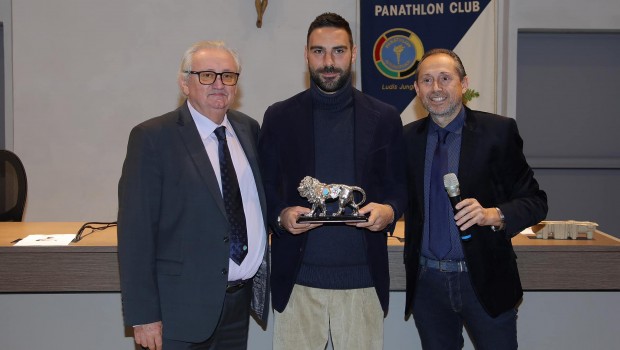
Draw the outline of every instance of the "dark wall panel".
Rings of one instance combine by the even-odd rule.
[[[549,207],[548,220],[573,220],[597,222],[601,231],[620,237],[620,204],[616,202],[620,196],[620,186],[618,182],[620,178],[620,170],[612,169],[535,169],[535,175],[540,184],[541,188],[547,192]]]
[[[517,120],[524,142],[524,151],[538,178],[542,188],[548,193],[550,208],[548,218],[554,220],[565,220],[569,219],[595,221],[603,231],[620,238],[620,205],[614,202],[620,195],[620,61],[620,32],[590,31],[586,32],[564,31],[530,31],[519,31],[518,38],[517,81]]]
[[[620,33],[600,32],[550,32],[520,32],[518,36],[517,91],[517,120],[525,141],[525,152],[534,167],[620,168],[620,107]]]

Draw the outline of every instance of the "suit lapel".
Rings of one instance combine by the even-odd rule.
[[[462,135],[461,148],[459,162],[459,173],[458,177],[462,188],[472,188],[475,184],[476,179],[472,178],[472,163],[475,158],[470,156],[475,153],[478,148],[479,137],[476,130],[476,120],[467,107],[466,110],[466,114],[465,123],[462,130]],[[470,155],[467,158],[466,155]]]
[[[251,167],[258,192],[262,211],[263,213],[263,217],[266,217],[266,205],[264,192],[260,170],[256,145],[256,139],[257,135],[252,135],[252,131],[247,123],[242,122],[235,111],[229,110],[227,114],[228,119],[232,126],[244,151],[246,157]]]
[[[184,103],[179,110],[179,119],[177,123],[179,126],[178,130],[189,154],[195,165],[198,172],[205,183],[208,190],[211,194],[224,216],[226,213],[219,185],[213,168],[199,133],[186,104]]]
[[[378,126],[379,118],[379,113],[371,108],[366,104],[362,94],[357,90],[354,89],[354,94],[355,136],[355,145],[354,149],[355,155],[355,178],[359,187],[366,181],[363,177],[367,159],[371,151],[371,146],[374,142],[375,131]]]
[[[315,161],[315,154],[313,105],[310,90],[307,90],[304,94],[300,96],[300,102],[297,106],[297,109],[292,116],[296,116],[293,123],[295,128],[301,130],[305,130],[305,132],[297,133],[293,133],[295,138],[296,149],[299,150],[299,156],[297,160],[297,165],[300,169],[304,169],[303,173],[306,175],[316,176]]]
[[[414,174],[416,179],[419,179],[414,184],[417,193],[424,193],[424,175],[427,140],[427,134],[431,118],[428,116],[420,123],[419,127],[415,130],[415,137],[410,138],[412,145],[408,147],[410,154],[409,153],[411,167],[410,172]],[[424,208],[424,200],[423,196],[417,196],[418,204],[419,208]]]

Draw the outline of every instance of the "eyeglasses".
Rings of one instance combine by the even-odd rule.
[[[223,85],[232,86],[236,85],[239,77],[240,73],[230,72],[225,72],[217,73],[213,71],[185,71],[185,73],[198,75],[199,81],[202,85],[209,85],[213,84],[216,80],[219,75]]]
[[[110,227],[112,227],[117,226],[117,222],[86,222],[78,231],[75,237],[72,241],[73,242],[79,242],[83,237],[92,233],[96,231],[104,230]],[[90,229],[92,231],[85,233],[85,232],[86,229]],[[95,225],[103,225],[101,226],[93,226]]]

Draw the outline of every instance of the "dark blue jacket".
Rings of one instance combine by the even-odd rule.
[[[286,306],[293,288],[302,259],[307,235],[293,235],[278,228],[277,217],[284,208],[291,206],[309,207],[307,200],[299,195],[297,188],[303,176],[315,176],[314,130],[311,92],[307,90],[284,101],[276,103],[268,108],[265,114],[259,140],[259,152],[267,202],[267,218],[273,232],[271,242],[272,272],[272,299],[275,310],[282,312]],[[355,130],[355,184],[349,184],[362,187],[367,195],[366,204],[372,202],[392,205],[397,219],[403,214],[406,206],[404,148],[400,115],[394,107],[364,94],[354,88]],[[386,232],[393,232],[393,225],[382,232],[365,231],[368,264],[383,311],[388,310],[389,292],[389,279]],[[342,247],[342,253],[346,255],[346,247]]]

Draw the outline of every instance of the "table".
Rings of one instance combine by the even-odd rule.
[[[524,290],[534,291],[539,290],[569,290],[573,291],[586,290],[620,290],[620,239],[597,230],[592,240],[583,239],[573,240],[536,239],[534,234],[519,234],[512,239],[522,284]],[[388,239],[388,252],[390,259],[391,290],[405,290],[405,276],[402,264],[402,249],[404,233],[404,222],[399,221],[395,230],[394,237]],[[397,257],[400,257],[400,265],[395,264]]]
[[[0,293],[67,292],[116,292],[120,291],[118,269],[116,227],[86,235],[80,242],[60,247],[16,247],[10,242],[30,234],[76,233],[83,223],[79,222],[26,222],[22,223],[0,223]],[[597,230],[593,240],[546,240],[530,238],[525,235],[517,235],[513,241],[524,290],[620,290],[620,240]],[[390,263],[391,291],[405,291],[405,272],[403,262],[403,242],[404,222],[398,221],[394,236],[388,239],[388,254]]]
[[[0,292],[7,293],[52,292],[120,292],[117,256],[117,248],[116,227],[110,228],[87,235],[78,243],[72,243],[68,246],[29,247],[13,246],[11,242],[18,238],[22,238],[30,234],[47,234],[76,233],[84,222],[0,222]]]

